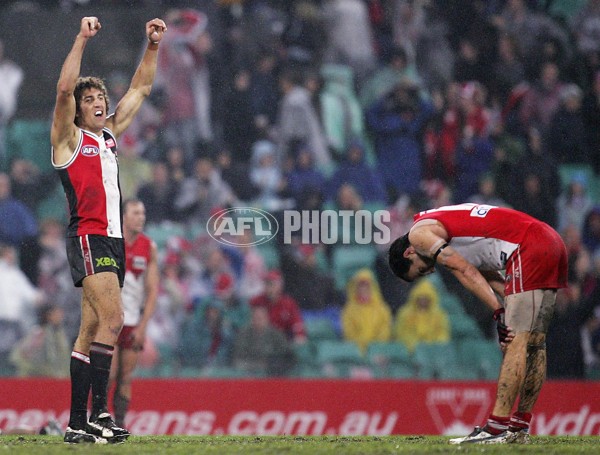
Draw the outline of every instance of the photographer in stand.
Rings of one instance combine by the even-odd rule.
[[[420,137],[423,129],[433,114],[433,106],[429,100],[422,96],[418,85],[412,81],[407,79],[396,85],[392,91],[369,108],[366,112],[367,125],[373,136],[379,169],[391,200],[395,200],[401,194],[415,194],[419,189],[423,167]]]

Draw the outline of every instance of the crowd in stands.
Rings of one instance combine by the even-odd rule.
[[[161,278],[157,312],[150,324],[141,371],[163,375],[381,375],[411,377],[488,377],[497,357],[486,348],[495,344],[491,314],[443,272],[413,286],[397,281],[387,269],[386,244],[305,244],[299,237],[251,247],[218,244],[206,233],[206,221],[221,208],[250,205],[278,216],[285,210],[388,210],[391,241],[408,230],[415,212],[443,205],[466,202],[514,207],[556,227],[568,246],[570,270],[569,289],[559,291],[555,318],[548,336],[548,375],[552,378],[590,378],[600,370],[600,33],[600,1],[462,0],[294,0],[214,1],[216,15],[164,0],[168,32],[160,46],[158,72],[152,94],[118,145],[123,197],[138,197],[146,206],[147,232],[159,245]],[[53,173],[42,173],[33,161],[12,156],[0,177],[0,369],[32,375],[32,359],[44,373],[43,360],[30,356],[45,333],[62,353],[62,335],[70,341],[76,335],[79,295],[70,280],[63,239],[66,208],[62,199],[47,209],[52,185],[60,185]],[[8,131],[18,84],[0,84],[0,132]],[[110,98],[118,100],[125,89],[122,74],[106,71]],[[330,370],[336,343],[339,363],[351,363],[350,370]],[[8,64],[0,46],[0,75]]]

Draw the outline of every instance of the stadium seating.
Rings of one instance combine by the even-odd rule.
[[[316,356],[316,350],[315,343],[310,340],[302,344],[295,344],[294,349],[296,357],[296,364],[292,373],[292,376],[304,378],[316,378],[322,376],[321,367],[317,361]]]
[[[404,344],[397,342],[375,342],[368,345],[366,356],[369,363],[376,377],[381,378],[387,377],[390,378],[409,378],[414,376],[416,372],[410,353]]]
[[[453,339],[474,338],[483,340],[484,338],[480,328],[474,319],[463,311],[464,312],[456,312],[450,313],[449,317],[451,329],[451,335]]]
[[[134,370],[133,374],[133,378],[147,378],[156,377],[157,373],[154,368],[148,368],[138,367]]]
[[[438,291],[442,294],[448,294],[448,291],[440,273],[435,273],[434,274],[428,275],[426,279],[431,282]]]
[[[266,269],[276,269],[280,267],[280,257],[279,252],[276,245],[274,241],[272,241],[257,246],[257,250],[263,259],[265,263]]]
[[[600,367],[596,366],[594,367],[589,367],[586,371],[586,379],[596,381],[600,381]]]
[[[293,347],[296,358],[299,363],[303,363],[307,364],[315,362],[316,353],[314,343],[308,341],[304,343],[296,343]]]
[[[332,265],[336,288],[341,290],[345,289],[346,284],[355,273],[362,268],[368,268],[373,269],[377,253],[375,248],[370,245],[339,245],[334,248],[332,256]]]
[[[453,377],[454,373],[459,374],[459,370],[461,366],[458,361],[455,344],[450,343],[419,343],[415,348],[413,359],[416,365],[417,376],[422,379],[448,379]]]
[[[186,227],[185,237],[189,240],[193,241],[207,233],[206,225],[202,223],[188,223]]]
[[[497,342],[493,340],[483,339],[464,338],[464,339],[456,341],[456,346],[459,362],[462,369],[472,369],[475,373],[475,379],[484,379],[493,380],[497,379],[502,359],[502,354],[499,346]]]
[[[325,340],[330,341],[334,341],[340,339],[331,320],[323,317],[324,318],[305,318],[304,323],[308,339],[313,342],[317,342]]]
[[[219,379],[224,378],[238,378],[248,376],[242,370],[236,369],[232,367],[222,366],[211,366],[213,367],[204,368],[201,373],[202,377],[211,378],[215,378]]]
[[[440,293],[440,305],[448,314],[451,318],[453,315],[457,315],[461,316],[466,314],[462,303],[460,299],[454,294],[444,291]]]
[[[323,340],[316,344],[316,348],[317,360],[322,367],[322,371],[323,375],[331,377],[354,377],[362,374],[373,375],[366,360],[355,343],[344,341]]]
[[[11,123],[8,129],[6,138],[7,144],[7,162],[16,157],[24,158],[33,162],[43,172],[47,172],[53,170],[49,156],[51,147],[50,142],[50,122],[46,120],[15,119]]]
[[[197,378],[201,377],[202,373],[202,371],[200,368],[188,366],[184,366],[179,369],[177,374],[179,377],[186,378]]]
[[[58,182],[53,189],[49,189],[46,198],[41,201],[36,210],[36,216],[38,220],[53,219],[61,222],[65,222],[69,219],[67,214],[68,206],[62,186]]]
[[[582,176],[586,181],[588,193],[594,202],[600,202],[600,187],[598,183],[599,178],[596,175],[593,169],[590,165],[576,164],[561,164],[558,169],[561,185],[561,189],[565,189],[575,175]]]
[[[146,234],[156,243],[159,250],[163,249],[167,246],[167,242],[174,237],[185,237],[185,229],[182,225],[175,223],[165,223],[167,222],[159,224],[147,224],[145,230]]]

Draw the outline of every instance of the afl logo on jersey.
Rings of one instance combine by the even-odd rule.
[[[81,152],[82,155],[89,157],[95,156],[99,154],[99,148],[95,146],[91,145],[87,145],[82,147]]]

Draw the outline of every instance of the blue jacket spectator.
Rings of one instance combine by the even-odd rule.
[[[34,215],[28,207],[23,203],[11,196],[11,185],[9,176],[4,173],[0,173],[0,243],[11,245],[18,248],[22,242],[37,235],[38,231],[37,222]]]
[[[406,51],[401,47],[395,46],[389,53],[388,60],[385,64],[376,69],[367,79],[361,88],[359,96],[360,102],[363,108],[368,108],[388,93],[398,84],[407,79],[415,81],[420,81],[415,65],[409,63]]]
[[[228,133],[224,135],[225,144],[230,148],[232,155],[236,161],[249,162],[251,158],[251,149],[252,145],[258,138],[258,132],[256,128],[251,89],[251,75],[249,71],[245,69],[240,69],[234,74],[232,86],[223,100],[223,129]]]
[[[397,194],[416,194],[419,190],[423,166],[422,159],[420,134],[433,112],[433,107],[430,102],[420,99],[417,87],[410,83],[405,82],[396,86],[393,92],[372,106],[366,113],[367,124],[374,135],[375,143],[375,149],[379,168],[388,191],[392,190]]]
[[[294,153],[294,167],[287,175],[287,189],[290,195],[297,203],[302,199],[304,195],[310,192],[322,192],[326,179],[323,173],[315,167],[314,156],[311,150],[303,144],[299,142]]]
[[[255,117],[262,125],[262,129],[275,123],[277,111],[279,96],[278,82],[276,74],[277,59],[275,55],[268,51],[264,51],[258,56],[253,68],[251,79],[251,100]]]
[[[352,185],[361,197],[364,202],[380,202],[385,203],[387,200],[387,196],[380,172],[376,169],[372,169],[365,161],[363,144],[359,141],[355,140],[348,148],[346,160],[342,163],[328,181],[327,190],[327,200],[332,201],[336,199],[339,190],[342,185],[347,184]]]
[[[595,205],[586,216],[583,227],[582,238],[583,243],[592,255],[597,251],[600,246],[600,205]]]
[[[492,143],[488,138],[475,136],[471,138],[465,137],[458,146],[456,151],[457,167],[457,175],[454,196],[455,201],[467,200],[470,196],[477,193],[479,188],[479,181],[484,174],[490,171],[492,164],[494,153],[494,148]]]
[[[586,134],[586,128],[581,110],[582,96],[582,90],[575,84],[568,84],[561,90],[560,97],[560,106],[556,113],[552,117],[548,134],[548,143],[552,153],[556,160],[561,163],[592,164],[593,153],[589,149]]]

